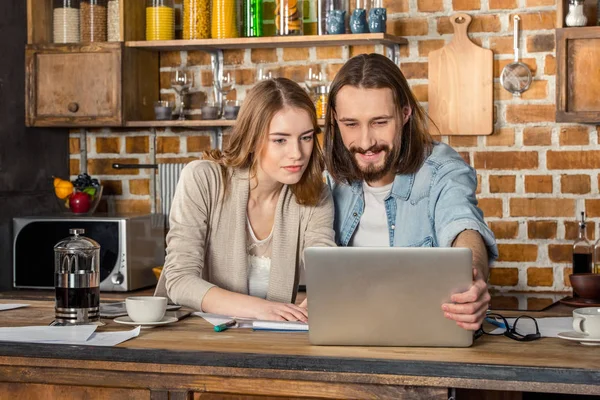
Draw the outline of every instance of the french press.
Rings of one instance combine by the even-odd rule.
[[[62,240],[54,246],[55,258],[55,289],[56,293],[55,312],[55,322],[60,324],[73,325],[90,323],[99,320],[99,312],[100,292],[99,288],[100,272],[99,262],[100,256],[100,245],[92,239],[82,236],[79,236],[86,232],[82,229],[70,229],[69,233],[73,235]]]

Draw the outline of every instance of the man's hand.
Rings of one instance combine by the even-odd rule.
[[[474,268],[473,271],[473,283],[469,289],[465,292],[452,295],[451,300],[454,303],[446,303],[441,306],[445,317],[453,320],[462,328],[475,331],[479,328],[486,314],[491,297],[488,291],[487,285],[480,272]]]

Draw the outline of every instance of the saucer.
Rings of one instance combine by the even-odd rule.
[[[564,339],[568,340],[577,341],[584,345],[600,345],[600,337],[589,337],[588,335],[573,331],[564,332],[558,333],[558,337]]]
[[[144,328],[148,328],[172,323],[178,321],[177,317],[168,316],[164,316],[160,321],[148,322],[136,322],[132,320],[129,316],[121,316],[123,317],[118,317],[113,320],[120,324],[129,325],[140,326]]]
[[[596,300],[588,299],[577,297],[566,297],[563,299],[559,301],[562,303],[571,306],[579,307],[600,306],[600,300]]]

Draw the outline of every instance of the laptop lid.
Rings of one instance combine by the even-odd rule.
[[[469,347],[472,343],[473,334],[444,317],[441,305],[449,300],[452,294],[466,291],[472,283],[472,255],[470,249],[460,248],[337,247],[314,247],[305,250],[305,258],[309,319],[309,339],[311,344],[324,345]]]

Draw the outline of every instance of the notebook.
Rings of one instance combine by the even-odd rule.
[[[339,247],[335,248],[320,247],[305,249],[305,262],[310,330],[309,337],[310,344],[325,345],[403,346],[465,347],[472,345],[473,333],[457,326],[455,322],[444,317],[441,305],[449,300],[452,294],[465,291],[472,285],[472,257],[470,249],[458,248]]]

